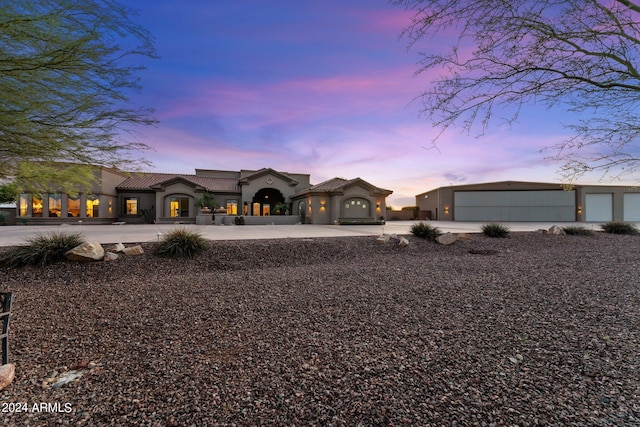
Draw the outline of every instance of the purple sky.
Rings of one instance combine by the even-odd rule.
[[[142,75],[143,92],[134,101],[156,109],[157,127],[144,129],[142,141],[155,149],[144,156],[153,162],[155,172],[193,173],[196,168],[236,170],[267,167],[294,173],[309,173],[314,184],[336,176],[348,178],[360,177],[375,185],[395,191],[387,203],[395,207],[414,205],[416,194],[443,185],[508,180],[559,182],[558,165],[547,161],[539,149],[561,141],[567,136],[557,115],[535,105],[522,111],[519,122],[508,127],[496,120],[481,139],[453,129],[440,137],[436,148],[429,148],[437,132],[420,113],[421,102],[412,100],[429,84],[429,75],[414,76],[418,53],[406,50],[407,41],[398,36],[412,14],[383,0],[329,0],[309,2],[297,0],[189,1],[141,0],[134,2],[140,14],[137,20],[154,34],[160,59],[149,61]]]

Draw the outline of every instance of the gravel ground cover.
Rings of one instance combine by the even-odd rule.
[[[17,365],[15,382],[0,393],[2,424],[19,426],[68,425],[158,426],[257,425],[340,426],[479,425],[629,426],[640,424],[640,237],[599,234],[591,237],[513,233],[509,239],[492,239],[478,234],[445,247],[409,236],[410,247],[376,243],[374,237],[211,242],[207,253],[187,261],[154,257],[153,244],[145,243],[145,255],[83,265],[67,262],[45,268],[1,269],[2,289],[15,292],[10,337],[11,361]],[[83,376],[59,387],[53,386],[55,373],[62,374],[75,368]]]

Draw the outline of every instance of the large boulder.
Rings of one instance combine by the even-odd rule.
[[[436,242],[443,245],[450,245],[456,242],[457,240],[457,236],[449,232],[446,233],[442,234],[436,238]]]
[[[100,243],[96,243],[90,242],[86,242],[72,249],[65,253],[66,258],[72,261],[86,262],[95,261],[101,261],[104,257],[104,250]]]
[[[403,247],[409,246],[409,240],[404,237],[402,237],[399,239],[398,246]]]
[[[125,248],[124,244],[120,243],[116,243],[111,249],[111,252],[116,252],[114,253],[122,252]]]
[[[139,245],[135,245],[137,246],[128,247],[122,250],[122,253],[127,256],[138,255],[140,255],[144,253],[144,252],[143,248]]]
[[[564,235],[566,234],[564,230],[560,227],[558,225],[554,225],[549,228],[548,233],[554,235]]]
[[[10,363],[11,364],[5,364],[0,367],[0,390],[5,388],[12,383],[15,375],[15,365]]]

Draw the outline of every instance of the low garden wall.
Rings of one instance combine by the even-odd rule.
[[[236,218],[242,218],[244,221],[244,225],[290,225],[297,224],[300,220],[299,216],[291,215],[256,216],[245,216],[239,217],[232,215],[221,215],[215,214],[215,225],[231,225],[236,224]]]

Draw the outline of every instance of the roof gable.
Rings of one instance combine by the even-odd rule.
[[[294,187],[299,184],[299,181],[295,179],[284,173],[279,172],[271,168],[263,168],[242,177],[239,181],[240,186],[248,184],[253,180],[258,179],[266,175],[273,175],[288,183],[288,185]]]
[[[136,173],[126,180],[117,186],[117,190],[134,190],[138,191],[161,190],[175,183],[181,182],[191,186],[197,191],[222,192],[240,192],[237,179],[231,178],[212,178],[193,175],[170,174],[160,173]]]
[[[386,196],[391,195],[393,191],[377,187],[360,178],[349,179],[349,180],[342,178],[336,177],[312,186],[308,189],[296,194],[299,195],[310,193],[342,193],[345,189],[356,185],[364,188],[374,195],[382,195]]]

